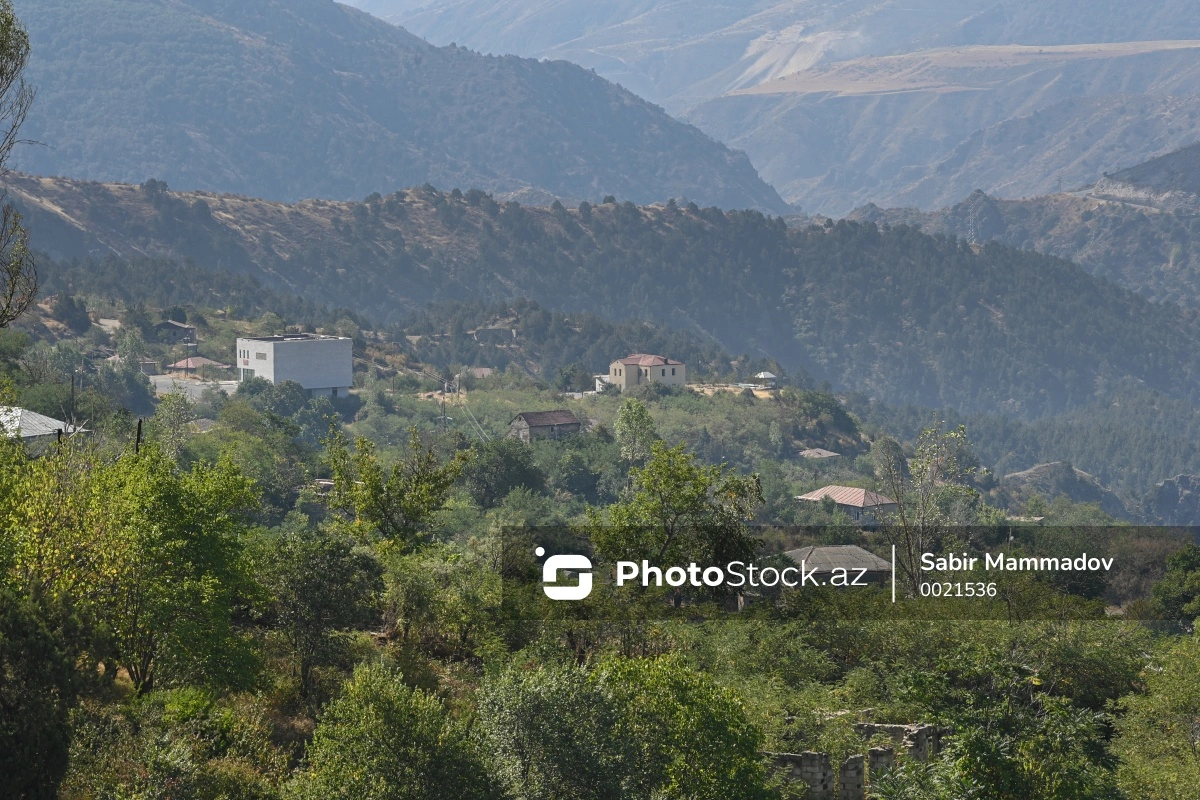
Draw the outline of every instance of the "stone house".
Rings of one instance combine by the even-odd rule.
[[[686,384],[686,366],[681,362],[657,355],[647,354],[632,354],[625,358],[614,361],[610,365],[608,382],[617,386],[623,391],[647,383],[659,383],[682,386]]]

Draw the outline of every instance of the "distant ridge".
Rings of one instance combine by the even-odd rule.
[[[294,201],[311,197],[353,199],[428,182],[442,188],[477,188],[527,197],[601,200],[606,194],[643,203],[683,196],[708,205],[786,213],[789,208],[744,157],[627,91],[576,65],[512,57],[487,57],[460,47],[437,47],[365,13],[327,0],[39,0],[17,4],[34,47],[28,76],[40,94],[22,134],[46,145],[21,149],[12,166],[37,173],[139,183],[153,176],[179,187]]]

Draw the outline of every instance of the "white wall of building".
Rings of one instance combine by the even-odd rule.
[[[344,337],[304,335],[237,339],[237,373],[239,382],[254,377],[261,377],[274,384],[293,380],[315,395],[326,394],[345,397],[353,383],[352,371],[353,367],[352,340]]]

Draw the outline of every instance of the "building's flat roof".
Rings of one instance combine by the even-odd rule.
[[[349,340],[349,337],[318,334],[287,334],[285,335],[264,336],[256,337],[239,337],[239,340],[246,341],[270,342],[274,343],[296,341],[335,340]]]

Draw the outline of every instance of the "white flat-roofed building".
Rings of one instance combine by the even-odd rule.
[[[237,376],[239,383],[259,376],[274,384],[290,381],[296,382],[313,396],[347,397],[353,384],[353,344],[351,338],[313,334],[289,334],[237,339]]]

